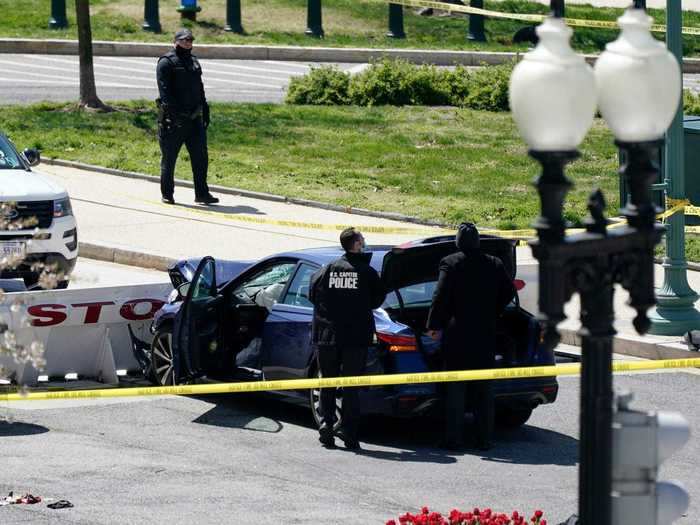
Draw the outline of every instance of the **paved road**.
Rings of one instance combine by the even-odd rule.
[[[207,98],[216,101],[279,103],[283,101],[290,78],[306,74],[315,63],[227,60],[201,60]],[[77,56],[36,55],[0,54],[0,68],[4,72],[0,79],[0,104],[25,104],[48,100],[56,102],[77,101],[79,88]],[[100,99],[107,100],[155,99],[157,95],[155,79],[156,58],[110,57],[95,57],[95,76]],[[684,75],[684,86],[700,93],[700,74]],[[367,64],[340,64],[335,64],[342,70],[356,72],[366,68]]]
[[[79,258],[71,278],[70,289],[83,288],[91,288],[107,286],[169,282],[165,272],[128,266],[83,258]],[[19,279],[0,279],[0,289],[7,292],[25,291],[24,283]]]
[[[0,507],[0,523],[64,524],[216,523],[379,524],[406,511],[417,511],[423,504],[446,513],[454,507],[490,506],[503,512],[544,510],[549,523],[558,523],[576,510],[579,387],[577,378],[562,378],[558,403],[536,410],[528,425],[517,431],[499,434],[496,447],[485,455],[471,453],[447,454],[431,445],[438,439],[439,425],[432,421],[369,420],[365,427],[364,451],[356,455],[341,449],[330,451],[319,448],[308,409],[256,397],[222,396],[145,399],[99,402],[74,401],[63,409],[61,403],[0,407],[0,415],[12,416],[14,423],[0,423],[0,445],[3,451],[0,496],[12,491],[74,502],[75,508],[52,512],[45,504]],[[696,393],[700,387],[700,375],[681,372],[616,376],[616,386],[634,390],[637,408],[681,410],[697,432],[700,422]],[[700,473],[696,467],[700,440],[694,439],[664,464],[661,478],[682,480],[691,495],[700,494]],[[695,525],[700,511],[700,500],[692,498],[690,511],[676,525]]]
[[[307,63],[235,60],[201,60],[207,99],[219,101],[254,102],[281,102],[290,79],[309,72],[311,65]],[[0,77],[0,103],[28,103],[46,100],[55,101],[73,101],[78,98],[78,56],[0,54],[0,68],[4,72]],[[157,58],[107,57],[94,57],[95,75],[99,96],[104,100],[153,99],[157,97],[155,70]],[[356,70],[365,66],[356,64],[337,64],[344,70]]]

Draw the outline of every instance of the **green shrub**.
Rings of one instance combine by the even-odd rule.
[[[316,68],[312,68],[310,72],[303,76],[293,78],[290,83],[285,101],[290,104],[325,105],[344,105],[349,103],[348,90],[350,79],[350,74],[339,70],[334,66],[323,66]]]
[[[410,78],[413,72],[414,66],[402,60],[394,60],[384,59],[373,63],[362,72],[353,76],[350,81],[349,94],[351,103],[364,106],[383,105],[411,105],[411,86]]]
[[[459,65],[453,71],[448,71],[446,81],[449,84],[450,90],[449,104],[455,106],[462,107],[466,106],[466,102],[469,92],[470,74],[466,67]]]
[[[450,71],[430,65],[415,66],[405,61],[384,59],[373,63],[366,69],[353,77],[350,82],[349,96],[353,104],[368,106],[383,105],[423,105],[427,106],[450,105],[452,88],[450,81],[451,75]]]
[[[515,64],[513,61],[502,65],[484,67],[470,72],[467,77],[467,93],[463,105],[471,109],[479,110],[498,111],[509,111],[508,90],[510,77]]]
[[[693,93],[689,90],[685,89],[683,93],[683,105],[684,113],[688,115],[700,115],[700,96]]]
[[[508,111],[508,85],[514,63],[484,67],[471,71],[461,65],[451,70],[430,65],[416,66],[402,60],[384,59],[373,63],[363,71],[353,76],[328,66],[312,69],[310,73],[291,81],[286,100],[290,104],[313,104],[318,105],[341,104],[353,104],[363,106],[393,105],[398,106],[410,105],[441,106],[450,105],[488,111]]]

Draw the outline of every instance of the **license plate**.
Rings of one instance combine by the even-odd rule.
[[[24,256],[25,252],[25,243],[18,241],[0,241],[0,257],[20,257]]]

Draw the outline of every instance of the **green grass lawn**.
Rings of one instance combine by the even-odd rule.
[[[525,22],[491,19],[486,22],[488,43],[473,43],[466,39],[467,20],[464,16],[440,17],[418,17],[413,8],[405,8],[405,27],[408,38],[403,40],[385,38],[387,26],[387,5],[378,0],[323,0],[323,20],[326,38],[320,41],[303,35],[306,25],[306,0],[247,0],[242,3],[242,19],[247,35],[236,35],[224,32],[226,0],[207,0],[200,3],[203,9],[193,27],[199,43],[217,43],[325,46],[436,48],[442,49],[525,50],[527,46],[512,44],[512,36]],[[142,31],[144,0],[91,0],[93,37],[97,40],[169,41],[175,29],[182,23],[175,9],[178,3],[174,0],[160,2],[160,14],[164,34],[156,35]],[[68,0],[67,5],[70,27],[66,30],[48,30],[50,3],[46,0],[23,0],[19,8],[17,0],[0,0],[0,37],[76,39],[74,1]],[[617,30],[576,28],[573,41],[575,47],[582,52],[597,52],[616,36]],[[524,0],[486,0],[485,8],[514,13],[548,13],[548,6]],[[566,8],[568,18],[614,20],[622,13],[621,9],[571,5]],[[700,38],[684,37],[685,55],[700,55]],[[685,11],[683,25],[700,27],[700,13]],[[657,23],[664,24],[665,10],[651,9],[650,13]]]
[[[480,225],[507,229],[528,227],[539,211],[537,195],[530,182],[538,173],[538,165],[526,155],[526,146],[519,138],[509,113],[495,113],[453,108],[403,107],[325,107],[243,104],[213,104],[209,134],[210,166],[209,182],[213,183],[376,210],[393,211],[454,224],[467,219]],[[151,102],[121,103],[121,112],[98,114],[75,111],[75,105],[42,104],[26,107],[2,106],[2,127],[19,148],[38,147],[43,155],[158,175],[160,155],[156,138],[156,116]],[[586,216],[585,203],[590,190],[599,186],[606,192],[613,215],[617,215],[618,197],[617,155],[609,130],[598,120],[581,148],[583,157],[571,165],[568,174],[576,184],[567,202],[566,216],[576,223]],[[177,177],[191,179],[189,163],[184,148],[177,167]]]

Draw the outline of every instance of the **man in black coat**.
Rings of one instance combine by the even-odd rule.
[[[372,342],[375,330],[373,310],[381,305],[385,299],[386,291],[377,273],[370,265],[371,253],[364,253],[365,241],[361,233],[352,227],[341,232],[340,241],[346,254],[317,271],[311,278],[309,297],[314,306],[314,314],[312,326],[312,343],[317,347],[318,365],[323,377],[356,376],[363,372],[366,361],[368,348]],[[353,450],[359,449],[358,430],[360,410],[358,392],[356,388],[343,389],[341,426],[336,433],[344,442],[346,447]],[[336,388],[323,388],[320,397],[322,419],[319,429],[319,440],[325,447],[334,448],[335,399]]]
[[[175,33],[174,48],[159,59],[156,72],[159,97],[157,101],[159,112],[158,120],[159,126],[158,136],[162,155],[161,160],[161,187],[162,201],[167,204],[174,204],[174,169],[179,152],[184,142],[190,156],[195,190],[195,202],[208,205],[220,202],[211,195],[207,184],[208,158],[206,129],[210,125],[209,108],[205,95],[202,79],[202,70],[198,59],[191,53],[194,37],[189,29],[181,29]]]
[[[495,366],[496,336],[496,322],[515,295],[515,287],[503,264],[498,258],[483,254],[480,250],[480,239],[478,230],[472,223],[461,223],[456,236],[456,243],[460,251],[442,259],[439,268],[439,277],[427,323],[428,333],[437,340],[442,332],[442,357],[444,370],[485,369]],[[476,432],[475,445],[484,451],[489,448],[493,426],[494,412],[491,381],[470,381],[468,389],[475,403],[474,411]],[[445,384],[446,430],[443,446],[449,449],[457,449],[463,446],[463,425],[465,406],[466,384],[462,382],[450,382]]]

